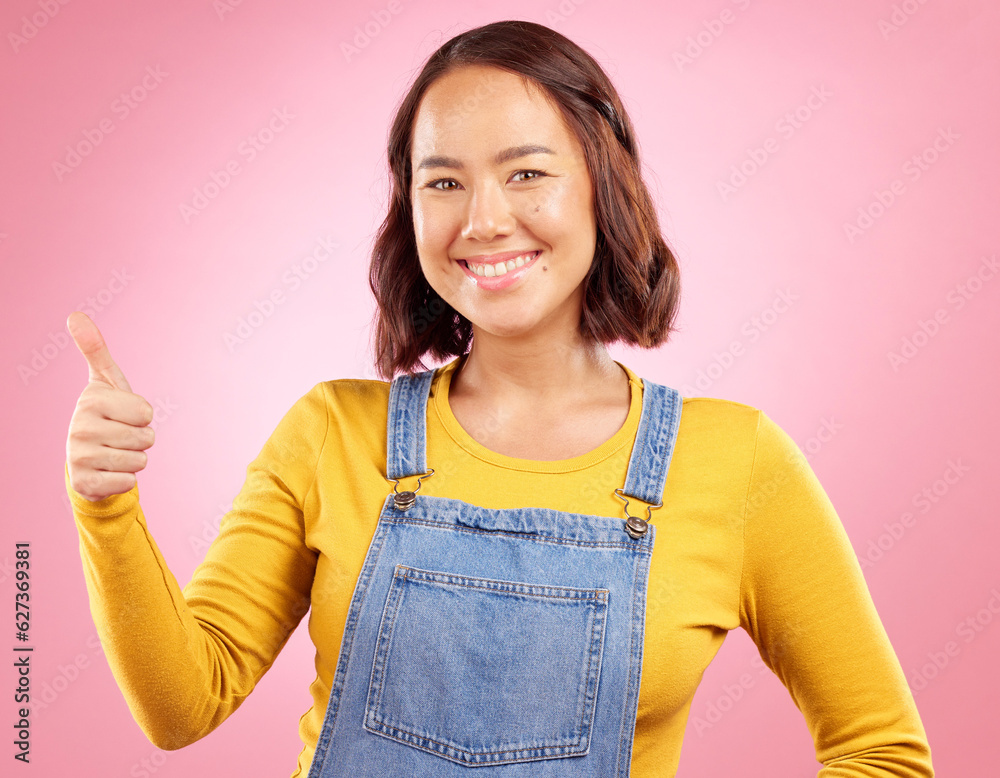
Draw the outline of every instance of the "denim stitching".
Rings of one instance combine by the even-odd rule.
[[[477,529],[465,526],[456,526],[451,523],[411,518],[397,518],[390,514],[381,516],[387,523],[404,525],[409,524],[420,526],[433,526],[451,529],[459,532],[504,537],[514,537],[533,542],[551,543],[558,545],[570,545],[588,548],[622,548],[634,551],[638,554],[650,554],[651,551],[647,549],[648,543],[644,541],[627,542],[581,541],[537,535],[530,536],[524,533]]]
[[[335,671],[320,737],[318,738],[308,778],[321,778],[322,774],[321,769],[325,766],[328,750],[338,716],[341,697],[345,685],[347,666],[356,632],[362,606],[366,598],[368,590],[367,582],[374,570],[384,544],[385,531],[380,525],[376,530],[358,581],[349,610],[342,639],[342,644]]]
[[[377,683],[378,689],[375,707],[367,706],[364,729],[423,749],[431,753],[462,763],[482,761],[485,756],[489,764],[534,761],[550,757],[539,752],[553,749],[570,755],[589,752],[590,734],[596,707],[596,694],[590,691],[599,677],[600,662],[595,669],[593,663],[595,654],[601,653],[595,646],[603,646],[607,617],[607,590],[590,590],[542,585],[528,585],[535,588],[576,592],[579,596],[532,594],[501,588],[470,585],[457,581],[441,581],[433,576],[503,584],[520,588],[524,584],[428,571],[397,564],[385,610],[392,609],[392,618],[385,638],[381,626],[376,642],[376,651],[372,679],[378,666],[378,674]],[[578,602],[591,613],[587,646],[587,661],[582,708],[576,718],[577,740],[555,746],[534,746],[487,751],[472,751],[394,726],[380,719],[385,681],[389,673],[390,655],[396,619],[400,612],[404,587],[406,580],[465,587],[476,590],[502,593],[522,598],[543,597]],[[452,757],[438,750],[421,746],[422,742],[433,743],[449,751],[468,756],[464,759]],[[487,759],[492,755],[514,754],[525,753],[502,762]],[[583,741],[583,730],[587,731],[587,746],[585,750],[574,752],[567,749],[579,748]]]
[[[403,592],[402,584],[397,584],[401,580],[405,583],[406,577],[405,572],[401,577],[398,572],[401,566],[397,565],[393,578],[386,607],[392,609],[392,617],[384,640],[381,624],[376,642],[376,652],[373,662],[372,679],[378,666],[379,670],[378,687],[376,706],[366,716],[366,725],[369,718],[378,723],[377,717],[377,711],[381,709],[382,696],[384,689],[384,683],[388,669],[388,659],[395,633],[394,631],[396,619],[399,613]]]

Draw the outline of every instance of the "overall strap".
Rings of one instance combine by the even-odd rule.
[[[430,388],[436,370],[432,369],[411,375],[403,374],[393,378],[390,387],[387,427],[387,477],[392,480],[426,473],[426,414]]]
[[[682,407],[682,397],[676,389],[643,379],[642,409],[637,433],[628,467],[623,493],[654,506],[661,504],[664,486],[679,427]]]
[[[682,398],[676,389],[643,379],[642,411],[623,490],[623,494],[655,506],[660,504],[681,418]],[[387,425],[387,478],[398,479],[426,473],[426,417],[429,394],[435,368],[411,375],[401,374],[391,381]]]

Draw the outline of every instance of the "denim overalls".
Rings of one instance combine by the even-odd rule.
[[[308,778],[443,778],[474,775],[478,778],[629,777],[642,662],[646,592],[655,528],[640,516],[629,516],[627,496],[647,503],[647,520],[653,507],[659,507],[681,416],[681,398],[676,390],[644,380],[641,415],[623,489],[615,489],[628,518],[587,515],[536,507],[489,509],[452,499],[396,490],[400,478],[430,475],[426,461],[426,411],[434,369],[392,380],[389,399],[387,473],[394,486],[385,501],[351,601],[327,709]]]

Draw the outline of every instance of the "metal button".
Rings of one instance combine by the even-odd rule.
[[[653,509],[662,507],[662,501],[656,505],[651,504],[647,506],[647,518],[644,520],[638,517],[631,516],[628,512],[629,500],[624,496],[624,492],[621,488],[616,488],[613,494],[625,503],[625,513],[626,517],[625,530],[633,539],[638,539],[644,536],[647,532],[649,525],[649,520]]]
[[[411,507],[415,503],[416,493],[412,491],[403,491],[394,494],[394,505],[397,510],[405,511]]]
[[[417,491],[419,490],[423,480],[433,475],[435,471],[430,468],[427,473],[422,475],[418,479],[417,490],[396,491],[399,484],[399,479],[394,478],[388,479],[393,481],[394,505],[397,510],[405,511],[414,505]]]
[[[634,517],[630,516],[625,523],[625,527],[626,531],[632,538],[636,539],[640,538],[646,534],[648,527],[648,523],[644,520],[638,517]]]

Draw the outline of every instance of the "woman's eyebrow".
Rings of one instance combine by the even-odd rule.
[[[551,149],[540,145],[521,145],[500,151],[495,158],[496,165],[502,164],[515,159],[535,154],[556,154]],[[438,155],[426,157],[422,160],[417,169],[445,167],[460,170],[464,167],[461,161],[451,157]]]

